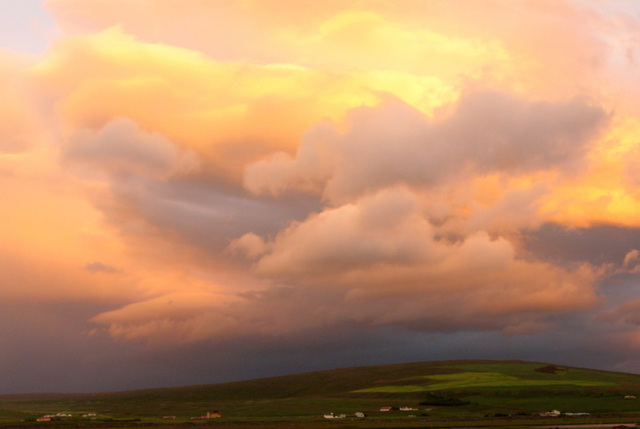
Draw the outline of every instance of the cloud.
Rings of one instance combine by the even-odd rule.
[[[196,163],[195,154],[180,150],[162,135],[142,132],[132,120],[122,118],[112,121],[97,132],[82,130],[73,135],[65,150],[65,161],[86,165],[90,171],[102,170],[117,176],[142,175],[157,179],[165,178],[171,175],[189,171],[195,167]]]
[[[602,320],[611,323],[620,323],[633,326],[640,326],[640,299],[632,299],[619,306],[612,311],[602,314],[600,318]]]
[[[94,321],[107,326],[111,335],[134,339],[157,338],[160,332],[173,332],[168,338],[197,340],[210,336],[225,339],[229,332],[282,334],[324,325],[353,322],[371,326],[390,324],[428,331],[477,329],[495,329],[512,334],[547,329],[551,315],[593,307],[598,301],[594,290],[598,271],[587,266],[571,269],[526,260],[513,236],[500,234],[500,228],[507,226],[508,235],[521,226],[538,226],[538,198],[549,191],[546,187],[527,184],[526,175],[562,171],[571,175],[608,119],[603,110],[579,99],[562,102],[531,101],[499,91],[464,92],[459,101],[433,119],[392,96],[377,107],[362,107],[350,111],[343,128],[325,120],[304,134],[296,159],[282,152],[248,167],[244,182],[250,189],[277,197],[289,189],[304,193],[324,193],[330,205],[291,223],[270,241],[250,231],[231,243],[230,251],[255,259],[256,282],[266,279],[295,284],[299,291],[292,295],[261,295],[248,299],[244,296],[224,311],[214,305],[203,310],[194,307],[193,317],[176,318],[170,307],[156,306],[154,301],[145,300],[97,317]],[[120,213],[164,231],[178,232],[193,244],[209,234],[213,243],[233,234],[179,220],[193,218],[218,220],[221,213],[238,216],[237,208],[176,196],[177,181],[165,181],[175,172],[180,150],[159,133],[144,133],[131,121],[122,119],[109,123],[97,132],[82,131],[71,136],[65,159],[69,162],[92,165],[115,177],[136,174],[153,179],[138,189],[114,189],[115,202],[125,205]],[[324,300],[342,303],[326,315],[303,323],[294,315],[285,320],[277,316],[277,308],[308,309],[320,300],[313,289],[326,282],[333,285]],[[452,199],[444,196],[461,182],[472,183],[481,192],[483,187],[498,187],[497,196],[489,199],[463,191]],[[460,318],[453,320],[438,309],[458,305]],[[515,191],[509,175],[525,177],[523,189]],[[494,306],[502,292],[511,296],[510,305]],[[181,239],[168,235],[163,244],[168,250]],[[250,223],[234,224],[233,231],[252,230]],[[382,308],[391,301],[398,312]],[[260,324],[252,322],[259,306]],[[457,272],[465,272],[469,279],[457,279]],[[219,245],[203,247],[207,251],[222,249]],[[357,307],[355,301],[365,301],[364,309]],[[220,325],[226,329],[210,329],[207,325]],[[188,190],[196,182],[187,177]],[[426,298],[411,299],[413,292]],[[203,157],[206,169],[212,159]],[[195,305],[187,299],[183,308]],[[268,306],[261,297],[270,296]],[[128,318],[134,309],[138,317]]]
[[[93,262],[85,265],[85,269],[92,272],[97,273],[106,273],[110,274],[117,273],[118,269],[100,262]]]
[[[226,332],[228,327],[224,320],[224,308],[234,301],[232,297],[201,291],[184,291],[170,293],[146,300],[130,304],[120,309],[99,314],[91,320],[95,323],[108,326],[108,332],[115,337],[123,337],[129,339],[140,339],[172,343],[181,342],[191,342],[206,339],[220,332]]]
[[[493,356],[541,347],[538,357],[559,355],[546,345],[574,336],[577,350],[598,349],[635,330],[638,218],[638,87],[632,58],[639,15],[621,4],[603,6],[563,0],[512,3],[503,0],[465,1],[465,14],[447,2],[295,1],[105,0],[48,0],[46,4],[60,30],[45,53],[29,57],[0,51],[0,189],[4,203],[0,225],[0,299],[31,310],[18,325],[27,332],[64,330],[65,346],[81,352],[108,349],[129,371],[86,371],[116,389],[114,372],[152,384],[154,363],[177,384],[188,365],[158,364],[157,357],[194,355],[210,374],[247,374],[254,355],[287,356],[288,361],[358,364],[406,340],[392,355],[399,360],[425,358],[424,343],[441,337],[441,358],[478,349],[478,338],[490,338]],[[0,347],[33,347],[17,335],[4,335]],[[86,365],[104,366],[104,359],[88,353]],[[363,335],[372,352],[353,351]],[[609,311],[613,324],[597,316]]]
[[[266,249],[266,245],[262,238],[254,233],[248,233],[237,239],[232,241],[228,248],[231,253],[240,253],[252,259],[253,259],[265,253]]]
[[[126,33],[120,27],[112,27],[100,33],[67,38],[54,45],[52,49],[32,71],[39,90],[49,96],[54,102],[59,124],[65,134],[70,136],[82,129],[99,130],[111,123],[126,118],[148,133],[161,135],[181,148],[196,151],[208,173],[228,182],[239,182],[246,163],[254,161],[266,153],[292,150],[303,132],[324,117],[340,119],[345,111],[355,106],[374,104],[378,98],[375,92],[394,86],[393,82],[375,82],[371,78],[363,85],[359,76],[314,70],[292,64],[249,64],[226,62],[207,57],[198,52],[161,44],[145,43]]]
[[[439,257],[439,247],[429,240],[434,236],[431,225],[416,213],[417,203],[412,193],[388,191],[363,200],[358,204],[349,204],[333,209],[329,209],[302,222],[293,224],[281,233],[272,244],[271,251],[258,262],[257,271],[278,276],[279,273],[284,273],[305,275],[311,273],[333,272],[348,269],[366,268],[376,264],[400,265]]]
[[[245,185],[253,192],[281,193],[288,188],[304,190],[322,189],[326,198],[332,201],[341,201],[399,183],[421,186],[431,186],[461,175],[501,172],[520,174],[543,170],[566,169],[568,163],[579,163],[584,157],[589,145],[607,123],[607,116],[602,109],[579,100],[560,103],[528,102],[509,94],[485,91],[464,94],[448,114],[431,121],[420,112],[397,100],[391,100],[373,108],[363,108],[352,111],[347,121],[347,131],[342,133],[328,124],[321,124],[305,135],[295,159],[283,154],[276,154],[268,161],[261,161],[249,167],[245,174]]]
[[[405,188],[385,190],[352,203],[325,210],[285,229],[271,242],[264,243],[253,235],[246,235],[233,244],[259,243],[259,249],[248,246],[252,256],[260,255],[255,265],[256,274],[294,282],[300,290],[314,294],[309,289],[322,288],[332,292],[342,308],[331,313],[344,313],[340,317],[375,325],[389,323],[430,331],[444,329],[499,329],[512,333],[528,331],[524,326],[548,327],[544,320],[551,314],[588,308],[598,303],[595,283],[600,273],[588,266],[565,269],[520,257],[518,248],[506,237],[493,237],[481,230],[454,240],[441,236],[438,227],[431,224],[421,208],[420,196]]]
[[[632,272],[640,272],[640,252],[636,249],[632,249],[625,255],[623,263],[623,268],[631,271]]]

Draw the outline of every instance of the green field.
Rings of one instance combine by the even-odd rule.
[[[536,387],[540,388],[552,386],[572,386],[577,387],[614,386],[618,383],[613,381],[601,380],[593,376],[592,371],[582,374],[578,371],[561,370],[554,373],[541,375],[535,372],[536,367],[541,367],[535,364],[518,364],[504,367],[500,366],[501,372],[493,372],[497,365],[470,365],[452,366],[462,372],[424,376],[424,383],[420,384],[392,385],[379,386],[365,389],[361,389],[357,391],[362,393],[371,392],[385,392],[392,393],[421,392],[456,389],[498,388],[503,389],[522,389]],[[517,368],[517,372],[513,372],[513,367]]]
[[[541,424],[546,421],[539,416],[539,412],[557,409],[566,413],[590,413],[586,416],[550,420],[552,424],[603,421],[640,422],[640,399],[624,399],[631,395],[640,397],[640,375],[555,366],[542,363],[511,361],[440,361],[341,369],[232,383],[92,394],[0,395],[0,426],[21,423],[20,427],[39,426],[64,427],[115,427],[162,424],[247,425],[265,427],[270,425],[316,427],[332,426],[351,427],[414,427],[499,426]],[[47,413],[65,413],[73,416],[57,418],[50,422],[35,422],[35,418]],[[215,410],[222,412],[222,418],[205,421],[191,419]],[[332,421],[324,420],[323,413],[348,414],[348,419]],[[357,412],[367,413],[365,420],[352,417]],[[81,415],[95,412],[95,420],[89,420]],[[379,411],[382,406],[395,407],[389,412]],[[175,416],[175,420],[163,420],[162,416]],[[412,411],[400,411],[399,407],[410,407]]]

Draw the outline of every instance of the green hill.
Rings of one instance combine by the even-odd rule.
[[[0,419],[6,422],[34,418],[45,413],[69,413],[82,422],[82,414],[95,413],[98,420],[115,419],[140,419],[151,422],[164,416],[176,416],[176,421],[188,421],[209,411],[220,410],[225,420],[277,420],[316,419],[329,412],[352,415],[357,411],[367,413],[370,419],[383,418],[460,418],[477,418],[488,416],[537,414],[541,411],[556,409],[569,413],[634,416],[640,411],[640,401],[624,397],[640,396],[640,375],[592,370],[520,361],[438,361],[340,369],[230,383],[90,394],[0,395]],[[413,411],[380,412],[381,406],[408,407]]]

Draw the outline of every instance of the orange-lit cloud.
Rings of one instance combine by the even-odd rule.
[[[92,334],[169,345],[261,335],[278,338],[343,326],[365,329],[387,327],[426,332],[497,331],[507,335],[532,334],[558,327],[560,318],[616,306],[614,320],[635,326],[636,296],[613,299],[604,284],[615,275],[637,275],[638,246],[615,242],[605,257],[595,248],[575,255],[548,255],[538,249],[553,248],[561,230],[598,235],[598,228],[627,229],[634,234],[640,227],[640,167],[637,63],[638,18],[621,5],[611,10],[600,2],[552,1],[463,0],[464,5],[416,0],[347,2],[182,0],[47,0],[46,5],[59,24],[60,34],[41,57],[0,51],[0,182],[3,200],[0,297],[8,302],[90,302],[93,313],[86,318]]]

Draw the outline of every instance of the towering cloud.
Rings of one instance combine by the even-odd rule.
[[[85,351],[93,340],[127,352],[133,361],[159,347],[174,353],[224,344],[229,363],[266,337],[271,351],[362,332],[447,335],[467,342],[464,332],[494,333],[504,340],[527,334],[541,342],[548,336],[590,330],[598,341],[635,337],[638,326],[637,282],[640,199],[638,181],[640,117],[636,63],[640,12],[634,3],[618,2],[463,0],[464,4],[429,1],[333,1],[49,0],[45,3],[61,31],[46,52],[38,56],[0,50],[0,175],[3,204],[0,226],[0,301],[58,323],[41,323],[31,316],[19,325],[55,337],[59,331]],[[390,344],[382,333],[369,346]]]

